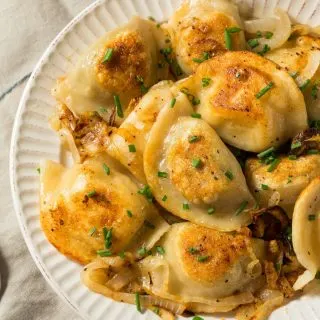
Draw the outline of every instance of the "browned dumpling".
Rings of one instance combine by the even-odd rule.
[[[178,62],[185,74],[190,74],[194,72],[199,65],[199,62],[221,53],[226,50],[225,35],[225,30],[229,28],[242,28],[237,6],[225,0],[190,0],[184,2],[169,20],[165,27],[168,31],[171,37],[172,45],[177,57]],[[231,34],[232,44],[233,50],[241,50],[245,48],[245,40],[243,32],[240,30]]]
[[[182,91],[187,93],[189,97],[196,97],[193,101],[197,111],[217,132],[222,139],[229,144],[244,150],[255,152],[260,152],[272,146],[279,146],[307,127],[307,114],[303,95],[290,75],[272,62],[251,52],[234,52],[230,51],[201,64],[194,75],[177,83],[178,88]]]
[[[110,158],[104,155],[86,161],[82,164],[76,164],[70,170],[52,161],[43,162],[41,166],[40,218],[42,228],[48,239],[59,251],[75,261],[85,264],[96,258],[98,250],[106,251],[105,255],[118,253],[123,250],[133,250],[143,244],[149,250],[168,228],[167,223],[159,216],[156,208],[143,195],[138,194],[139,186]],[[103,232],[108,232],[112,234],[109,238],[110,246],[106,248],[106,236]]]
[[[109,120],[117,112],[116,123],[121,123],[126,114],[126,110],[131,99],[140,96],[146,92],[148,88],[162,79],[166,79],[168,75],[168,65],[164,63],[162,69],[157,66],[164,58],[160,53],[160,49],[165,47],[165,37],[163,32],[158,28],[154,22],[135,17],[127,25],[107,33],[83,54],[73,68],[63,77],[59,79],[53,93],[57,100],[66,105],[77,116],[89,111],[98,111],[105,120]],[[118,107],[115,112],[114,95],[118,95],[122,110]]]

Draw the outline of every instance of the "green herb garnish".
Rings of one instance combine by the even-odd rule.
[[[259,45],[259,41],[256,39],[249,39],[247,43],[250,48],[253,49]]]
[[[151,221],[145,220],[144,221],[144,225],[149,228],[151,229],[155,229],[155,225],[150,222]]]
[[[192,118],[196,118],[200,119],[201,118],[201,114],[197,113],[192,113],[191,116]]]
[[[264,184],[261,184],[261,189],[264,190],[268,190],[269,188],[269,186]]]
[[[105,250],[98,250],[97,253],[100,257],[108,257],[112,256],[112,252],[108,249],[103,249]]]
[[[312,214],[310,215],[308,215],[308,220],[311,221],[315,221],[316,219],[316,215]]]
[[[302,92],[303,91],[307,88],[311,81],[310,79],[307,79],[303,84],[299,86],[299,88]]]
[[[267,171],[270,172],[274,171],[280,162],[280,159],[275,159],[270,163],[272,164],[268,167]]]
[[[127,213],[128,217],[132,218],[133,216],[133,215],[132,211],[128,210],[127,209]]]
[[[202,78],[202,86],[203,88],[209,86],[211,81],[211,79],[209,78]]]
[[[176,98],[173,98],[170,103],[170,108],[173,108],[176,103]]]
[[[112,48],[108,48],[102,61],[102,63],[109,62],[112,58],[113,54],[113,50]]]
[[[230,181],[233,180],[234,177],[232,172],[229,170],[225,172],[225,175]]]
[[[210,216],[211,215],[215,213],[215,208],[212,207],[208,209],[207,212]]]
[[[208,260],[209,256],[198,256],[197,258],[198,262],[204,262]]]
[[[299,141],[297,142],[295,142],[291,144],[291,150],[293,150],[301,147],[302,145],[303,144]]]
[[[210,58],[210,54],[207,52],[203,52],[202,55],[203,56],[199,58],[195,58],[191,59],[193,60],[193,62],[197,63],[201,63],[209,59]]]
[[[89,231],[89,236],[93,236],[96,232],[97,231],[96,227],[92,227]]]
[[[260,90],[255,96],[258,100],[259,99],[267,93],[274,85],[274,83],[273,82],[269,82],[269,84],[265,87]]]
[[[164,255],[165,253],[165,249],[161,246],[156,246],[156,250],[159,254]]]
[[[195,168],[200,168],[202,166],[202,162],[201,159],[200,159],[196,158],[198,159],[193,159],[192,162],[192,166]]]
[[[134,144],[129,144],[131,145],[128,145],[129,152],[134,153],[136,152],[136,148]]]
[[[168,173],[166,172],[160,172],[159,170],[158,175],[158,177],[165,178],[169,177],[168,176]]]
[[[248,201],[243,201],[240,206],[237,210],[236,212],[236,216],[240,215],[245,209],[247,207],[248,203]]]
[[[103,164],[103,169],[107,175],[110,175],[110,169],[104,162]]]
[[[144,187],[138,190],[138,194],[140,194],[146,197],[149,202],[152,202],[154,197],[153,196],[151,189],[148,185],[145,185]]]
[[[273,147],[270,148],[258,154],[257,157],[260,159],[262,159],[268,156],[274,152],[275,150],[275,148]]]
[[[191,136],[191,138],[190,136],[188,140],[189,142],[190,143],[194,143],[200,140],[200,137],[198,136]]]
[[[164,195],[162,199],[162,200],[164,203],[167,199],[168,198],[167,195]]]
[[[95,190],[93,190],[91,191],[87,194],[88,199],[89,198],[91,198],[97,195],[97,192]]]
[[[122,107],[119,96],[118,95],[114,95],[114,102],[116,109],[118,117],[123,118],[124,116],[123,112]]]
[[[297,156],[295,155],[289,155],[288,158],[290,160],[296,160],[297,158]]]
[[[189,210],[190,208],[188,203],[183,203],[183,210]]]
[[[140,295],[139,293],[135,293],[135,300],[136,308],[138,312],[142,313],[141,305],[140,300]]]

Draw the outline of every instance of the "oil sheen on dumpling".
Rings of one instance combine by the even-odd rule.
[[[119,95],[121,104],[125,114],[125,110],[129,103],[130,99],[140,96],[146,89],[162,79],[166,79],[168,70],[166,66],[162,68],[158,68],[158,64],[161,59],[159,49],[165,46],[164,39],[164,35],[154,22],[135,17],[127,25],[106,34],[91,47],[79,59],[75,66],[68,72],[66,76],[59,79],[56,87],[53,91],[53,95],[61,102],[67,105],[77,116],[87,111],[98,111],[107,121],[113,116],[114,108],[114,94]],[[113,50],[110,59],[106,61],[106,54],[108,49]],[[122,122],[118,112],[117,123]]]
[[[193,109],[187,99],[180,94],[173,108],[163,108],[151,130],[144,154],[144,168],[147,180],[155,197],[164,208],[173,214],[194,223],[222,230],[234,230],[248,224],[250,220],[249,210],[254,207],[255,202],[247,187],[245,179],[240,166],[236,159],[224,144],[214,130],[205,121],[191,117]]]
[[[307,283],[313,279],[320,270],[320,253],[319,251],[320,245],[320,179],[318,176],[306,187],[300,195],[295,205],[294,209],[292,225],[292,237],[294,250],[298,260],[307,270],[297,281],[294,288],[296,289],[300,289]]]
[[[44,161],[41,166],[41,192],[40,196],[41,202],[41,226],[49,241],[62,253],[72,259],[83,264],[89,262],[96,257],[97,251],[105,249],[105,242],[102,228],[112,229],[112,244],[109,249],[113,253],[117,253],[123,250],[131,250],[143,243],[147,248],[151,248],[164,232],[168,229],[168,225],[158,214],[156,208],[141,195],[137,193],[139,188],[117,165],[111,158],[104,157],[87,160],[82,164],[77,164],[69,169],[51,161]]]
[[[270,52],[266,54],[266,57],[280,65],[283,69],[290,73],[295,79],[298,85],[302,88],[305,98],[309,118],[317,120],[320,118],[320,96],[318,93],[318,89],[320,77],[320,70],[319,66],[320,60],[320,39],[317,39],[310,36],[301,36],[294,40],[288,42],[285,47]]]
[[[187,305],[187,309],[196,312],[225,312],[233,309],[242,303],[248,303],[253,298],[250,291],[254,287],[253,282],[257,281],[262,272],[260,260],[263,258],[265,249],[263,241],[250,238],[244,235],[234,235],[195,225],[191,223],[180,223],[172,226],[160,242],[166,253],[162,256],[149,256],[140,262],[140,267],[142,271],[144,289],[149,293]],[[241,297],[241,293],[246,293],[249,300],[240,302]]]
[[[197,112],[201,114],[203,119],[211,125],[225,142],[241,149],[253,152],[260,152],[272,146],[279,146],[307,127],[307,115],[303,95],[293,80],[287,72],[281,70],[272,62],[253,53],[241,51],[242,52],[228,52],[201,64],[194,75],[185,80],[180,81],[178,85],[181,90],[187,90],[198,98]]]
[[[269,165],[261,163],[259,159],[247,159],[245,173],[248,185],[250,190],[255,197],[260,207],[266,207],[274,205],[280,205],[287,213],[291,218],[294,205],[300,193],[310,182],[314,178],[320,175],[320,155],[308,155],[299,157],[295,160],[291,160],[287,157],[281,157],[278,165],[273,171],[268,172]]]
[[[114,129],[109,141],[107,151],[111,156],[121,162],[140,182],[145,183],[146,181],[143,166],[143,154],[146,142],[148,139],[149,133],[160,111],[164,106],[169,107],[168,105],[174,97],[171,90],[172,82],[168,81],[163,81],[152,87],[149,91],[139,102],[134,109],[121,125],[118,129]],[[134,146],[136,152],[130,152],[129,145]]]
[[[171,37],[173,48],[177,56],[177,60],[185,74],[192,74],[200,64],[192,60],[195,59],[202,59],[207,55],[210,57],[220,53],[226,50],[225,38],[224,33],[226,28],[237,27],[241,27],[242,24],[239,15],[237,6],[225,0],[186,0],[182,5],[169,20],[166,27]],[[245,48],[245,41],[243,32],[232,33],[232,46],[233,50],[241,50]]]

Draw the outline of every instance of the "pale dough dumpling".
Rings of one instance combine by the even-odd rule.
[[[97,256],[97,251],[105,249],[105,241],[103,229],[112,230],[111,244],[109,249],[112,254],[118,253],[122,250],[132,250],[143,243],[149,250],[168,228],[167,223],[159,216],[156,208],[146,199],[138,193],[139,188],[129,176],[110,158],[104,155],[100,157],[87,160],[82,164],[76,164],[70,169],[51,161],[46,161],[41,164],[40,218],[42,228],[48,239],[60,252],[72,259],[82,263],[88,263]]]
[[[143,154],[149,135],[149,133],[160,111],[164,107],[168,107],[174,96],[171,88],[173,84],[171,81],[163,81],[152,87],[149,91],[139,102],[134,109],[121,125],[118,129],[113,129],[108,144],[107,150],[108,154],[119,161],[141,182],[146,184],[146,180],[143,167]],[[129,145],[134,152],[130,152]]]
[[[266,58],[267,58],[275,62],[291,75],[296,80],[297,84],[301,87],[305,97],[308,115],[310,119],[318,120],[320,117],[320,95],[319,90],[320,70],[319,66],[320,60],[320,39],[309,36],[301,36],[294,40],[289,41],[285,47],[270,52],[266,54]]]
[[[250,216],[249,211],[254,208],[255,202],[247,187],[245,179],[240,166],[236,159],[224,144],[214,130],[203,120],[194,118],[193,109],[187,99],[180,93],[176,98],[176,102],[173,108],[167,107],[162,109],[156,121],[151,130],[144,154],[144,168],[146,177],[155,197],[161,205],[171,213],[194,223],[222,230],[234,230],[250,223]]]
[[[294,288],[296,289],[300,289],[307,283],[313,279],[320,270],[320,253],[319,251],[320,245],[320,179],[318,176],[306,187],[300,195],[295,205],[294,209],[292,225],[292,238],[294,250],[298,260],[307,270],[297,281]]]
[[[79,115],[89,111],[97,111],[108,122],[117,112],[116,123],[121,123],[122,118],[126,116],[125,110],[132,98],[140,96],[146,92],[148,88],[162,79],[167,79],[169,66],[165,63],[161,69],[157,65],[165,58],[160,55],[160,49],[165,47],[165,36],[159,27],[154,22],[135,17],[127,25],[107,33],[84,53],[73,68],[63,77],[59,80],[52,94],[62,103],[68,106],[74,114]],[[123,111],[123,117],[120,111],[115,109],[114,95],[118,95]]]
[[[265,253],[264,241],[250,238],[243,235],[234,235],[195,225],[191,223],[180,223],[172,226],[160,242],[165,252],[162,256],[150,256],[140,262],[140,268],[142,272],[142,281],[144,289],[149,293],[184,304],[188,310],[196,312],[225,312],[233,309],[242,303],[249,303],[253,296],[251,295],[256,282],[262,274],[262,268],[261,263]]]
[[[273,171],[268,172],[269,165],[261,163],[259,159],[250,159],[246,161],[245,173],[248,185],[251,192],[255,197],[259,205],[263,208],[274,205],[278,205],[282,207],[290,217],[292,216],[293,208],[296,201],[299,195],[305,187],[309,184],[311,180],[320,175],[320,155],[307,155],[299,157],[295,160],[291,160],[287,157],[281,157],[278,165]]]
[[[234,27],[242,28],[242,25],[237,6],[225,0],[186,0],[169,20],[165,27],[168,31],[171,37],[172,45],[177,57],[178,62],[185,74],[190,74],[194,72],[202,59],[209,58],[226,50],[225,35],[225,29]],[[245,47],[245,40],[243,31],[231,33],[232,45],[232,50],[243,50]]]
[[[177,84],[181,90],[187,90],[198,99],[196,105],[197,112],[201,114],[203,119],[209,123],[217,132],[222,139],[229,144],[244,150],[254,152],[260,152],[272,146],[279,146],[307,127],[307,114],[303,95],[294,81],[287,72],[281,70],[272,62],[253,53],[241,51],[242,52],[228,52],[201,64],[195,74]]]

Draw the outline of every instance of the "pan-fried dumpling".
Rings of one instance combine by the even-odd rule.
[[[182,6],[178,9],[170,19],[165,27],[169,32],[171,39],[173,48],[176,54],[178,63],[186,74],[190,74],[195,71],[201,61],[220,53],[226,50],[225,33],[225,29],[236,27],[241,28],[242,25],[237,6],[225,0],[189,0],[183,2]],[[231,34],[233,50],[243,50],[245,47],[245,40],[243,32],[239,31]]]
[[[298,260],[307,270],[304,274],[299,277],[294,287],[296,290],[301,288],[315,277],[320,270],[320,255],[319,253],[320,243],[320,179],[318,176],[306,187],[300,195],[295,205],[294,209],[292,225],[292,238],[294,250]]]
[[[261,259],[263,259],[265,252],[264,241],[250,238],[244,235],[233,235],[188,223],[180,223],[172,226],[160,242],[165,252],[162,256],[149,256],[140,262],[140,268],[142,272],[143,286],[146,291],[157,296],[187,305],[188,310],[196,312],[225,312],[233,309],[243,302],[239,301],[245,296],[252,299],[251,293],[256,285],[252,284],[258,280],[262,273]],[[241,293],[245,294],[241,299]]]
[[[66,168],[59,164],[49,161],[43,162],[41,166],[41,205],[41,225],[49,241],[63,254],[81,263],[88,263],[96,257],[98,250],[106,250],[101,255],[108,254],[108,250],[113,253],[117,253],[123,250],[132,250],[143,243],[149,250],[168,228],[167,224],[158,214],[157,209],[138,192],[139,188],[129,176],[109,157],[103,156],[88,160],[81,164],[77,164],[70,169]],[[109,239],[108,246],[104,247],[107,241],[102,228],[106,228],[105,232],[109,231]]]
[[[53,89],[53,95],[62,103],[67,105],[75,115],[80,115],[88,111],[98,111],[107,121],[114,116],[114,95],[118,95],[125,115],[123,117],[118,107],[116,123],[120,123],[122,119],[126,114],[125,110],[132,98],[140,96],[151,86],[162,79],[166,79],[168,74],[168,67],[165,65],[159,69],[158,64],[163,58],[160,53],[160,48],[165,47],[165,38],[161,29],[156,27],[156,23],[136,17],[126,25],[118,29],[107,33],[84,53],[74,67],[68,72],[66,76],[58,80],[57,86]]]
[[[266,207],[274,205],[280,205],[287,213],[291,217],[294,205],[300,193],[310,182],[314,178],[320,175],[320,155],[309,155],[299,157],[295,160],[291,160],[287,157],[281,157],[278,165],[273,171],[268,172],[269,165],[261,163],[259,159],[248,159],[246,163],[245,173],[250,191],[255,197],[258,203],[262,207]]]
[[[146,183],[146,180],[143,167],[143,154],[146,142],[148,139],[149,133],[153,125],[157,118],[158,114],[162,108],[170,103],[174,97],[171,88],[173,83],[169,81],[163,81],[152,87],[146,95],[142,98],[134,109],[121,125],[118,129],[113,129],[113,132],[108,143],[107,151],[109,155],[121,162],[141,183]],[[131,151],[134,145],[134,151],[135,152],[130,152],[129,145],[131,145]]]
[[[290,73],[300,87],[301,87],[304,94],[309,118],[317,120],[320,118],[320,97],[318,90],[320,75],[319,62],[320,64],[320,39],[309,36],[301,36],[294,40],[288,42],[287,46],[270,52],[266,54],[267,58],[275,62],[285,70]]]
[[[307,127],[307,117],[305,105],[302,93],[288,73],[278,69],[276,65],[270,61],[253,53],[241,51],[242,52],[228,52],[201,64],[194,75],[185,80],[180,81],[178,85],[181,90],[187,90],[193,95],[197,97],[197,112],[201,114],[203,119],[211,125],[225,142],[241,149],[253,152],[260,152],[272,146],[279,146]]]
[[[224,144],[214,130],[203,120],[194,118],[193,109],[187,99],[180,93],[173,108],[163,108],[160,112],[156,121],[151,130],[144,154],[144,168],[146,177],[155,197],[164,208],[173,214],[182,218],[198,224],[221,230],[234,230],[248,224],[250,220],[249,210],[254,207],[255,202],[247,187],[245,179],[240,166],[236,159]]]

